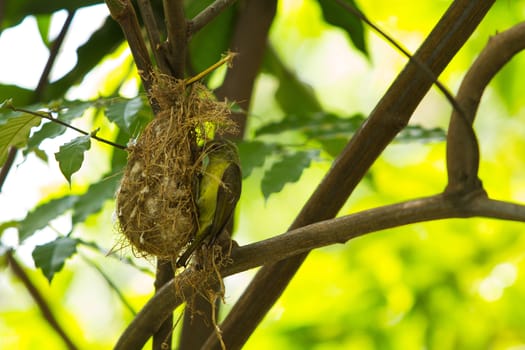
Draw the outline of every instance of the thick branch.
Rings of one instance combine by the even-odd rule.
[[[7,261],[13,272],[20,280],[22,282],[40,310],[45,319],[53,329],[60,337],[66,345],[69,350],[76,350],[78,348],[59,323],[47,302],[33,283],[22,267],[15,258],[12,251],[8,250],[6,254]]]
[[[466,118],[459,116],[457,111],[453,111],[450,122],[447,139],[447,146],[448,192],[469,191],[482,186],[478,178],[479,158],[479,151],[476,139],[464,136],[472,131],[472,125],[484,90],[496,73],[500,71],[515,54],[525,49],[525,22],[492,37],[484,49],[470,68],[463,80],[458,92],[456,99],[461,106]]]
[[[167,58],[170,62],[172,73],[175,78],[182,79],[184,76],[184,72],[186,52],[187,34],[187,30],[186,19],[184,13],[184,5],[182,0],[165,0],[163,1],[168,43],[168,53]]]
[[[351,239],[381,230],[421,222],[449,218],[460,218],[480,216],[525,222],[525,206],[488,199],[483,192],[479,191],[462,197],[443,195],[438,195],[367,210],[362,212],[305,226],[271,238],[235,249],[232,253],[233,264],[227,266],[220,271],[223,278],[262,265],[272,263],[321,247],[339,243],[344,243]],[[163,321],[182,301],[175,293],[174,280],[165,285],[144,307],[122,335],[115,349],[140,348]],[[191,271],[184,271],[177,281],[186,280]],[[183,286],[183,294],[191,292],[191,286]]]
[[[153,68],[146,45],[142,37],[141,30],[134,8],[130,0],[106,0],[106,3],[110,11],[112,17],[121,27],[128,43],[140,76],[145,89],[149,92],[151,88],[151,77],[153,72]]]
[[[236,0],[216,0],[202,11],[190,21],[188,23],[188,34],[192,35],[199,31],[215,18],[225,9],[229,6],[233,4]]]
[[[373,111],[368,119],[356,133],[332,167],[330,171],[310,198],[290,228],[297,228],[314,222],[334,217],[371,165],[400,130],[405,127],[413,112],[431,86],[432,80],[410,60]],[[264,266],[258,273],[226,318],[221,327],[227,348],[232,350],[241,348],[256,327],[284,290],[308,254],[304,253],[278,263]],[[494,2],[494,0],[455,0],[414,56],[416,60],[428,66],[434,76],[438,76],[472,33]],[[211,348],[219,347],[216,342]]]
[[[238,18],[230,47],[233,51],[239,53],[232,68],[228,70],[224,81],[222,85],[216,92],[218,99],[222,99],[226,98],[232,101],[236,101],[245,112],[249,110],[254,83],[260,68],[266,48],[268,32],[276,12],[277,0],[251,0],[244,2],[242,8],[239,13]],[[245,113],[232,113],[232,119],[238,124],[238,132],[234,135],[225,135],[234,138],[242,138],[246,127],[246,117]]]

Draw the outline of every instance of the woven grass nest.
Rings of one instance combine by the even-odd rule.
[[[129,147],[128,159],[116,200],[116,208],[120,231],[129,242],[135,254],[141,256],[153,256],[163,259],[172,259],[177,257],[193,237],[197,229],[198,215],[195,202],[195,196],[201,162],[204,156],[198,144],[206,141],[211,133],[221,133],[234,130],[236,124],[229,118],[230,110],[227,103],[217,101],[209,90],[199,83],[194,83],[189,86],[182,80],[176,80],[168,76],[158,75],[154,80],[151,96],[161,109],[156,116],[145,128],[134,144]]]

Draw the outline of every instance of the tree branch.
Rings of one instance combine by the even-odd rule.
[[[329,219],[335,216],[371,165],[400,130],[405,127],[415,109],[432,85],[432,79],[410,60],[372,112],[368,119],[355,134],[340,156],[336,160],[326,176],[305,205],[291,227],[293,229],[318,221]],[[221,325],[224,340],[229,350],[240,349],[265,315],[282,293],[308,254],[304,253],[271,265],[265,265],[257,274]],[[471,34],[493,4],[495,0],[455,0],[413,57],[430,68],[435,77],[439,75]],[[215,342],[211,347],[217,348],[219,343]]]
[[[6,253],[6,257],[9,265],[16,276],[20,279],[40,310],[45,319],[53,329],[60,337],[66,345],[69,350],[76,350],[78,348],[60,325],[58,321],[47,302],[21,266],[13,255],[13,251],[9,249]]]
[[[175,78],[181,79],[184,77],[187,37],[187,26],[184,11],[183,0],[163,0],[165,20],[166,24],[168,51],[167,59],[170,61],[171,70]]]
[[[225,9],[229,6],[233,4],[236,0],[215,0],[215,1],[193,18],[192,20],[188,21],[188,35],[193,35],[204,27],[221,13]]]
[[[223,83],[216,91],[217,98],[222,99],[226,98],[231,101],[236,101],[244,112],[249,110],[254,83],[262,62],[266,48],[268,32],[276,12],[277,0],[251,0],[245,1],[239,13],[232,40],[230,47],[233,51],[239,54],[236,58],[236,61],[232,68],[228,70]],[[238,139],[244,136],[246,125],[246,113],[232,113],[231,117],[236,123],[238,127],[238,132],[234,134],[224,136]]]
[[[351,239],[382,230],[420,222],[450,218],[465,218],[478,216],[525,222],[525,206],[488,199],[482,190],[460,196],[454,196],[442,194],[385,206],[334,219],[319,222],[302,227],[262,241],[250,244],[234,249],[231,256],[233,263],[223,268],[220,273],[223,278],[258,266],[272,263],[307,252],[313,249],[338,243],[344,243]],[[178,278],[165,285],[143,308],[121,336],[114,350],[119,350],[142,347],[151,334],[155,332],[162,322],[182,301],[176,293],[175,282],[187,280],[192,271],[187,269]],[[185,294],[191,292],[193,286],[180,286]],[[211,349],[210,338],[204,348]]]
[[[454,109],[450,121],[447,138],[447,161],[448,181],[447,192],[468,191],[481,187],[481,183],[478,177],[479,159],[479,148],[475,138],[465,137],[465,133],[470,133],[484,90],[491,80],[515,54],[525,49],[525,22],[492,37],[484,49],[472,65],[464,78],[457,94],[456,98],[466,116],[461,118]]]
[[[142,19],[144,23],[152,51],[158,66],[163,73],[171,75],[172,73],[170,65],[165,55],[165,51],[162,48],[161,37],[156,19],[151,4],[150,0],[137,0]]]
[[[55,40],[54,40],[49,53],[49,56],[36,88],[35,93],[34,99],[39,101],[45,88],[49,82],[49,76],[57,57],[66,35],[70,27],[74,17],[76,11],[69,11],[66,20],[65,20],[59,33]]]
[[[120,25],[128,43],[144,87],[148,93],[151,89],[151,83],[153,68],[146,45],[142,37],[141,30],[134,8],[130,0],[105,0],[111,15],[114,20]],[[155,113],[157,108],[154,103],[152,106]]]

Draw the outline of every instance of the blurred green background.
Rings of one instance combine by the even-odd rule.
[[[525,349],[525,228],[523,224],[484,219],[454,219],[408,226],[367,235],[342,245],[329,246],[312,252],[288,288],[247,343],[245,349]],[[342,31],[326,24],[316,1],[285,0],[279,2],[278,13],[271,30],[270,41],[276,55],[299,80],[309,85],[325,111],[347,116],[369,113],[407,61],[392,47],[367,29],[365,33],[369,56],[357,51]],[[2,234],[2,247],[15,246],[18,257],[71,336],[85,349],[110,349],[133,316],[94,265],[104,270],[137,312],[152,294],[153,276],[121,261],[126,256],[146,270],[154,271],[154,262],[133,258],[130,250],[122,250],[114,259],[82,244],[50,285],[39,270],[34,269],[30,255],[33,246],[49,240],[57,233],[48,229],[23,246],[17,246],[10,229]],[[481,148],[480,176],[490,197],[525,203],[525,108],[522,82],[525,75],[525,56],[521,53],[494,80],[485,93],[475,125]],[[441,192],[446,184],[445,143],[439,140],[430,142],[396,142],[388,147],[346,204],[340,215]],[[300,180],[265,198],[260,188],[266,165],[255,169],[245,181],[236,220],[235,238],[240,245],[283,233],[329,168],[333,158],[325,148],[301,175]],[[22,285],[6,267],[0,273],[0,349],[61,349],[65,346],[45,321]],[[410,50],[414,52],[452,1],[356,1],[370,19]],[[452,91],[456,90],[469,66],[491,36],[525,19],[525,3],[520,1],[498,1],[440,78]],[[90,98],[116,88],[124,78],[127,84],[120,92],[132,96],[137,91],[137,80],[130,66],[129,53],[122,48],[110,56],[70,94],[75,98]],[[249,120],[248,139],[256,138],[255,131],[263,125],[281,120],[285,114],[275,97],[279,83],[274,75],[263,72],[258,77]],[[70,191],[53,164],[43,166],[35,157],[20,165],[8,179],[4,192],[15,191],[23,184],[23,172],[46,171],[45,182],[37,184],[37,195],[21,206],[27,210],[40,200]],[[114,203],[109,201],[101,212],[75,228],[75,235],[109,250],[119,242],[113,217]],[[412,123],[427,128],[446,128],[451,108],[443,96],[434,88],[415,112]],[[79,193],[109,167],[108,148],[94,143],[81,172],[75,176],[71,191]],[[226,312],[249,282],[255,271],[249,271],[226,279]],[[278,135],[281,143],[305,144],[311,141],[292,132]],[[20,218],[20,213],[8,214],[4,211],[0,216],[0,222]],[[15,57],[19,54],[15,48],[1,54]],[[38,40],[36,25],[25,26],[24,31],[31,29]],[[97,13],[104,14],[104,6],[97,6]],[[59,219],[54,225],[59,230],[63,230]],[[211,81],[222,79],[219,72]]]

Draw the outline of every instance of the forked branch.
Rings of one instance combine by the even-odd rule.
[[[465,218],[479,216],[525,222],[525,206],[521,205],[491,200],[481,191],[460,198],[443,195],[437,195],[372,209],[339,218],[323,221],[299,228],[265,240],[234,249],[231,256],[233,263],[223,268],[221,274],[223,278],[261,265],[273,263],[321,247],[339,243],[344,243],[351,239],[382,230],[420,222],[450,218]],[[175,291],[181,289],[183,294],[191,293],[192,285],[175,286],[176,281],[172,281],[165,285],[144,307],[122,335],[114,349],[119,350],[142,347],[150,336],[160,327],[161,323],[182,301]],[[191,269],[183,272],[177,281],[187,281],[186,275],[191,274]],[[208,342],[204,348],[212,345]]]
[[[484,49],[466,74],[459,89],[456,99],[465,113],[465,117],[460,117],[455,109],[452,114],[447,137],[447,160],[448,180],[447,193],[452,193],[460,191],[471,191],[481,187],[481,183],[478,178],[479,158],[479,151],[477,141],[465,135],[472,132],[472,126],[483,93],[486,87],[491,80],[515,54],[525,49],[525,22],[513,27],[492,37]]]

